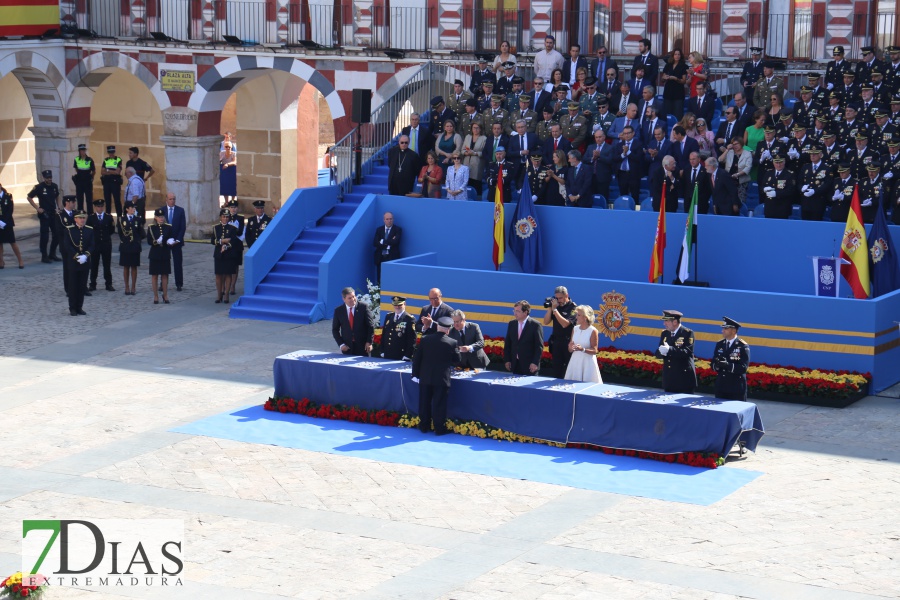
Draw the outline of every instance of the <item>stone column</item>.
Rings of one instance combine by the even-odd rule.
[[[93,131],[92,127],[76,128],[62,128],[40,127],[28,127],[34,136],[36,163],[36,181],[40,181],[40,172],[46,169],[52,170],[54,182],[59,186],[61,195],[75,195],[75,187],[71,178],[74,173],[73,162],[78,153],[77,148],[79,144],[87,144]],[[99,178],[99,163],[97,163],[97,177]]]
[[[218,221],[219,201],[219,149],[224,136],[218,135],[196,137],[164,135],[159,138],[165,146],[166,166],[166,190],[176,194],[177,202],[185,209],[187,220],[187,238],[199,238],[207,235]]]

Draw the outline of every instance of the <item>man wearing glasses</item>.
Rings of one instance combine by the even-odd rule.
[[[722,154],[726,149],[731,140],[735,137],[743,138],[744,127],[737,119],[737,111],[735,107],[727,107],[724,112],[725,120],[721,122],[718,130],[716,134],[716,148],[717,156]]]
[[[615,60],[607,56],[607,48],[601,45],[596,52],[596,58],[592,59],[589,68],[590,72],[598,81],[602,82],[606,80],[606,75],[609,69],[614,69],[616,79],[618,76],[619,68]]]
[[[531,91],[532,98],[529,107],[532,110],[540,117],[542,114],[543,108],[551,102],[552,98],[552,93],[545,90],[544,88],[545,82],[543,78],[539,77],[535,77],[533,80],[533,87]]]
[[[416,330],[424,335],[426,335],[438,333],[437,324],[438,320],[444,317],[450,318],[454,309],[450,305],[443,303],[441,290],[437,288],[431,288],[428,294],[429,304],[421,309],[420,316],[416,324]]]
[[[554,70],[563,68],[564,62],[563,56],[554,48],[555,44],[555,38],[549,34],[544,40],[544,49],[536,53],[534,58],[533,65],[535,76],[543,78],[545,81],[549,81]]]
[[[547,310],[543,320],[543,326],[552,326],[552,331],[549,341],[549,348],[552,359],[552,366],[554,377],[559,378],[564,378],[571,354],[568,347],[573,327],[575,323],[575,312],[576,304],[570,299],[567,288],[563,286],[557,286],[553,297],[549,299],[549,306],[545,305]]]
[[[418,154],[409,149],[409,135],[401,135],[396,146],[389,151],[388,158],[389,171],[388,182],[388,194],[404,196],[413,191],[415,183],[420,167],[420,160]]]

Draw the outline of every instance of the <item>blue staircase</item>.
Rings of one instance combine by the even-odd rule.
[[[343,202],[336,205],[311,228],[304,229],[278,262],[262,280],[253,294],[241,296],[231,308],[230,317],[304,324],[308,324],[326,317],[324,308],[318,300],[319,274],[319,262],[364,198],[369,193],[381,194],[387,192],[388,166],[374,166],[374,173],[363,178],[362,184],[354,186],[352,192],[344,196]]]

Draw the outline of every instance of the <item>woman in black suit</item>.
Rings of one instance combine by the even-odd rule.
[[[232,214],[227,207],[220,210],[220,223],[215,226],[210,240],[214,247],[214,265],[217,296],[216,303],[229,302],[229,296],[238,267],[237,250],[235,244],[238,240],[239,232],[237,228],[230,224]]]
[[[5,267],[3,256],[3,245],[8,244],[12,247],[14,253],[18,261],[18,268],[23,269],[24,265],[19,248],[17,244],[14,229],[13,211],[14,207],[12,194],[0,185],[0,269]]]
[[[149,272],[152,277],[152,285],[154,296],[154,305],[159,303],[158,291],[160,287],[160,276],[164,304],[170,303],[167,296],[168,277],[171,272],[171,253],[170,248],[175,242],[171,225],[166,222],[166,216],[163,208],[157,208],[154,213],[154,222],[147,229],[147,241],[150,246],[148,257],[149,261]]]
[[[124,205],[125,214],[120,216],[117,229],[120,241],[119,250],[119,263],[123,268],[123,273],[125,285],[125,295],[135,295],[136,282],[142,247],[143,219],[136,214],[136,208],[134,202],[126,201]]]

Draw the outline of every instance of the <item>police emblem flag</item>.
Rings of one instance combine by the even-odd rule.
[[[869,236],[871,240],[869,247],[869,254],[871,281],[871,294],[873,298],[890,293],[900,287],[900,268],[891,234],[888,228],[884,211],[884,186],[881,187],[881,203],[877,211],[874,223]]]
[[[504,225],[504,217],[503,178],[503,173],[502,169],[498,169],[497,181],[494,199],[495,204],[493,214],[493,245],[492,258],[495,270],[499,270],[500,266],[504,261],[505,246]]]
[[[659,281],[663,274],[664,264],[664,256],[666,245],[666,218],[665,214],[666,192],[666,181],[664,177],[662,185],[662,191],[659,214],[651,260],[650,269],[648,279],[651,284]]]
[[[850,209],[842,241],[840,257],[849,263],[841,265],[841,275],[847,280],[851,287],[855,298],[862,299],[870,297],[870,287],[868,249],[861,211],[858,189],[858,185],[856,185],[853,192]]]
[[[510,249],[520,262],[523,272],[530,273],[537,273],[541,265],[542,248],[541,231],[536,215],[534,202],[530,186],[529,178],[526,174],[519,200],[510,226],[509,239],[509,245]]]

